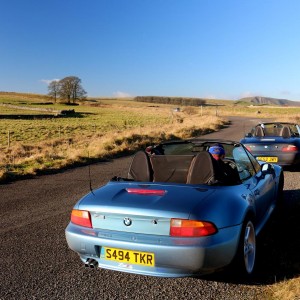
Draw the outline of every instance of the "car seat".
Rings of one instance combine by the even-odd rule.
[[[194,158],[191,164],[187,178],[187,184],[206,184],[210,185],[218,183],[218,180],[221,176],[221,172],[219,168],[218,163],[211,155],[211,154],[205,151],[198,153]]]
[[[257,126],[255,129],[255,131],[254,136],[259,137],[265,136],[263,128],[261,126]]]
[[[133,179],[134,181],[138,181],[147,182],[152,181],[152,173],[149,157],[144,151],[138,151],[134,156],[131,163],[130,168],[129,166],[128,177],[129,179]]]
[[[281,131],[280,136],[284,138],[288,138],[291,137],[291,131],[289,127],[288,126],[284,126]]]

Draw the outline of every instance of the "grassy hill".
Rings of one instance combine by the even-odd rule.
[[[254,96],[256,97],[251,97],[241,98],[240,100],[236,101],[236,104],[245,105],[252,105],[256,106],[259,105],[278,106],[290,106],[288,107],[294,106],[292,107],[299,106],[300,108],[300,102],[298,101],[293,101],[285,99],[281,99],[266,97]]]

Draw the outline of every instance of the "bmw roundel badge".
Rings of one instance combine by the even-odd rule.
[[[124,225],[126,226],[130,226],[132,224],[132,220],[130,219],[131,218],[125,217],[123,221]]]

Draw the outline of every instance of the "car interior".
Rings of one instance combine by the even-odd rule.
[[[134,155],[128,172],[128,176],[126,179],[117,177],[113,179],[118,181],[125,180],[144,182],[158,182],[169,183],[192,184],[223,185],[232,185],[239,184],[240,180],[236,165],[232,159],[228,158],[223,160],[224,163],[230,171],[230,179],[224,180],[223,174],[219,164],[208,151],[211,144],[196,145],[191,143],[175,143],[165,146],[159,145],[159,152],[157,148],[150,153],[145,151],[139,151]],[[231,151],[228,152],[230,156]]]

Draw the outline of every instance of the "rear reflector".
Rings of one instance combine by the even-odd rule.
[[[132,188],[126,188],[126,191],[131,194],[148,195],[156,195],[161,196],[165,195],[166,191],[164,190],[158,190],[148,189]]]
[[[298,148],[294,145],[289,145],[282,148],[283,153],[284,152],[291,152],[298,151]]]
[[[170,230],[170,236],[179,237],[200,237],[207,236],[215,234],[217,230],[214,224],[209,222],[199,221],[194,220],[176,219],[171,219]]]
[[[92,226],[90,214],[88,211],[80,210],[73,209],[72,211],[71,218],[71,222],[77,225],[79,225],[85,227],[92,228]]]

